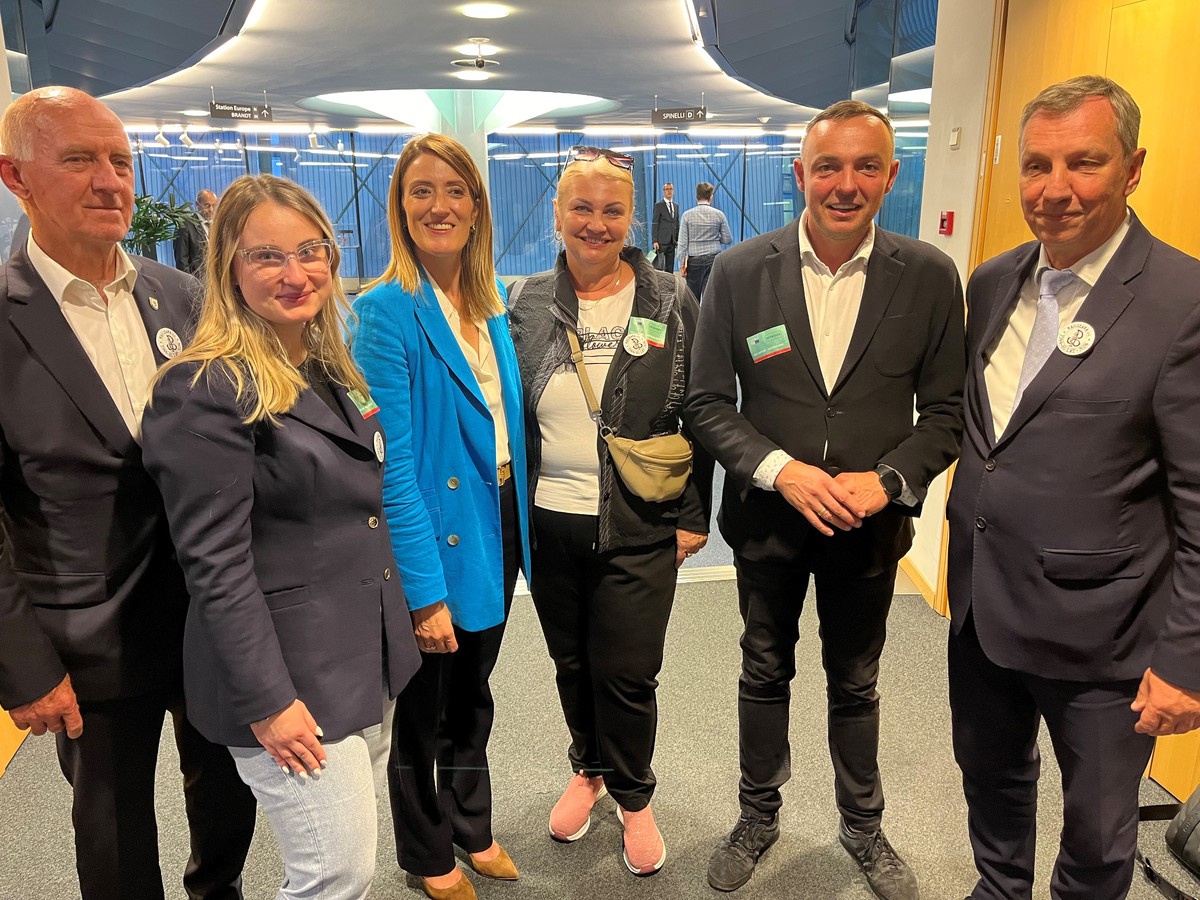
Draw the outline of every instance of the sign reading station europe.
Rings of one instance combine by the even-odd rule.
[[[271,108],[265,104],[239,104],[210,101],[210,109],[209,114],[211,119],[225,119],[269,122],[273,121]]]
[[[652,124],[675,124],[707,121],[707,111],[705,107],[690,108],[656,109],[652,111]]]

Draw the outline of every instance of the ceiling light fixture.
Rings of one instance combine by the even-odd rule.
[[[464,68],[472,68],[478,70],[483,70],[489,66],[499,66],[499,61],[484,58],[483,47],[487,44],[489,39],[485,37],[473,37],[468,39],[475,47],[475,56],[471,57],[452,60],[452,65]]]
[[[193,146],[194,142],[185,128],[181,135],[180,140],[181,144],[190,150]]]
[[[495,19],[507,17],[510,13],[510,7],[497,3],[477,2],[479,3],[469,3],[460,8],[460,12],[467,17],[481,19]]]
[[[308,141],[310,149],[315,150],[319,148],[319,140],[315,131],[311,131],[308,136]]]
[[[210,114],[208,110],[200,109],[187,109],[182,111],[182,115],[190,117],[206,117]]]
[[[490,38],[484,38],[468,38],[470,43],[459,45],[454,48],[455,52],[463,55],[478,54],[488,57],[496,55],[500,50],[496,45],[489,43]]]
[[[454,73],[456,77],[462,80],[473,81],[478,81],[487,80],[490,76],[489,72],[473,69]]]
[[[163,147],[167,147],[170,145],[170,141],[165,136],[160,129],[155,136],[154,141]]]

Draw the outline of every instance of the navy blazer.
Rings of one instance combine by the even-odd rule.
[[[46,694],[69,672],[77,696],[86,702],[134,696],[169,684],[178,674],[187,597],[171,548],[159,493],[143,468],[142,450],[129,431],[101,379],[22,245],[5,265],[0,286],[0,518],[5,536],[0,554],[0,703],[10,709]],[[196,283],[190,276],[134,255],[137,274],[134,295],[157,364],[166,361],[155,339],[164,328],[186,339]]]
[[[1096,334],[1090,350],[1074,357],[1055,350],[1025,391],[1003,435],[995,441],[984,376],[988,349],[1009,319],[1022,285],[1038,259],[1039,245],[1033,241],[981,265],[970,279],[965,441],[949,499],[949,600],[956,629],[972,611],[981,647],[996,665],[1045,677],[1074,681],[1139,680],[1147,666],[1173,684],[1200,690],[1200,292],[1200,263],[1152,237],[1135,215],[1129,233],[1080,308],[1075,321],[1090,323]]]
[[[228,371],[216,364],[192,387],[196,364],[170,368],[156,387],[143,421],[146,467],[160,487],[191,598],[184,644],[184,684],[189,718],[208,740],[232,746],[258,746],[249,726],[300,698],[331,741],[381,721],[383,686],[395,697],[420,665],[410,618],[397,575],[382,505],[383,435],[375,418],[364,419],[342,388],[332,385],[350,426],[308,388],[278,423],[245,424]]]
[[[782,449],[801,462],[835,473],[871,471],[881,462],[897,470],[918,499],[923,500],[931,480],[954,460],[961,440],[963,379],[965,360],[962,290],[954,262],[931,245],[876,228],[859,312],[842,367],[831,392],[826,390],[807,311],[799,246],[799,217],[780,230],[747,240],[717,256],[702,305],[684,413],[693,433],[728,471],[719,518],[722,533],[736,553],[754,561],[795,560],[810,539],[820,541],[826,553],[868,576],[895,564],[910,548],[913,532],[910,518],[921,510],[891,503],[856,529],[824,538],[779,493],[753,488],[752,475],[771,451]],[[748,341],[766,330],[783,327],[787,348],[755,360]]]

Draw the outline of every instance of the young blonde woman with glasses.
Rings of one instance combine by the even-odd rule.
[[[339,255],[330,222],[311,195],[291,182],[263,174],[239,178],[224,193],[211,226],[203,302],[194,339],[160,371],[143,421],[144,463],[160,489],[191,599],[184,643],[184,681],[189,717],[205,738],[228,746],[241,776],[263,807],[284,857],[285,879],[277,898],[365,898],[374,873],[377,817],[371,754],[380,755],[385,707],[417,669],[417,654],[381,506],[385,442],[365,383],[345,348],[341,315],[345,303],[337,278]],[[160,347],[173,338],[160,332]]]

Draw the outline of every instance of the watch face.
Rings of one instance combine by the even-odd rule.
[[[891,500],[897,500],[902,492],[902,482],[898,473],[892,470],[884,470],[879,473],[882,485]]]

